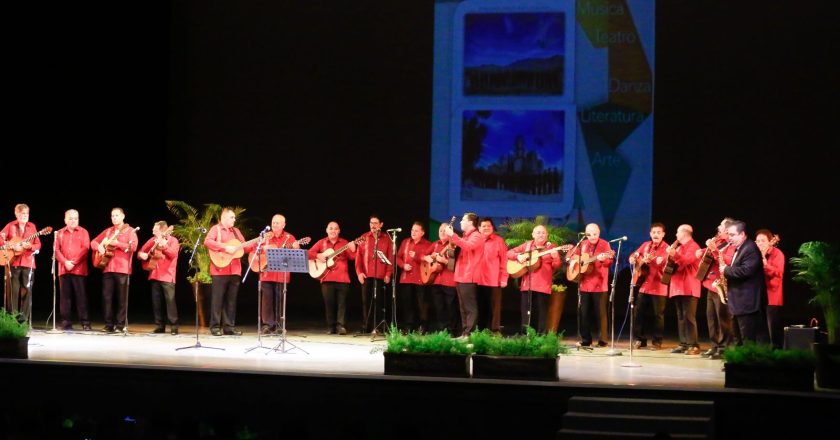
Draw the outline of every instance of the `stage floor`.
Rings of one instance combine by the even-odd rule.
[[[203,327],[197,338],[193,326],[181,326],[181,335],[151,334],[152,325],[132,325],[128,334],[78,331],[55,333],[35,328],[30,332],[29,361],[122,366],[141,366],[154,368],[250,372],[266,374],[340,375],[382,376],[384,362],[381,350],[386,344],[381,335],[371,342],[371,336],[327,335],[320,328],[290,330],[284,344],[280,344],[280,336],[257,337],[255,328],[244,327],[242,336],[212,336]],[[627,386],[720,390],[725,387],[721,360],[709,360],[696,355],[671,354],[669,349],[677,345],[675,341],[665,341],[665,349],[657,351],[638,349],[630,356],[629,343],[626,339],[614,346],[619,356],[610,355],[610,347],[578,351],[573,348],[570,355],[561,356],[558,366],[559,383],[582,385]],[[573,346],[576,339],[566,338],[566,345]],[[636,367],[626,366],[632,362]]]

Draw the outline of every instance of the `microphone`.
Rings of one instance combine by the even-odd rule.
[[[627,236],[623,236],[612,240],[609,240],[609,243],[617,242],[621,241],[625,241],[629,239],[628,238]]]
[[[402,232],[402,228],[394,228],[392,229],[387,229],[386,232]]]
[[[197,230],[201,232],[202,233],[206,233],[207,231],[207,229],[203,227],[198,227],[194,229]]]
[[[271,225],[267,226],[262,230],[261,234],[264,234],[270,231],[271,230],[271,226],[269,226]]]

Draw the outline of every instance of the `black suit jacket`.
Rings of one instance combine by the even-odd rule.
[[[725,269],[724,274],[727,280],[728,288],[727,292],[729,308],[733,315],[743,315],[753,313],[766,308],[767,300],[766,285],[761,254],[756,244],[751,240],[747,239],[737,251],[734,261]]]

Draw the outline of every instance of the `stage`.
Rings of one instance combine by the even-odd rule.
[[[623,366],[631,361],[628,340],[615,344],[621,356],[608,356],[609,347],[573,352],[558,359],[558,380],[548,382],[383,375],[382,337],[325,334],[318,324],[290,329],[284,347],[277,336],[257,337],[255,327],[242,327],[244,335],[213,337],[203,328],[197,342],[193,326],[181,326],[179,335],[151,334],[152,325],[130,325],[128,334],[79,331],[53,334],[40,328],[30,332],[29,360],[0,360],[6,395],[16,397],[3,403],[2,431],[16,434],[7,438],[243,438],[381,438],[420,439],[498,437],[505,431],[530,438],[580,438],[557,435],[562,430],[591,417],[595,428],[609,433],[600,437],[615,437],[618,432],[687,434],[693,438],[723,438],[751,435],[817,435],[830,427],[840,403],[840,394],[823,390],[808,393],[724,388],[723,361],[670,353],[676,341],[666,340],[662,351],[634,350],[632,360],[638,367]],[[635,414],[632,421],[619,419],[611,426],[591,415],[573,417],[575,399],[604,399],[622,411]],[[697,418],[679,407],[686,404],[705,407],[708,418]],[[575,339],[565,338],[566,345],[573,346]],[[653,401],[660,409],[646,409]]]

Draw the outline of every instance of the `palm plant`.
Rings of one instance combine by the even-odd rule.
[[[204,209],[200,211],[191,205],[183,201],[173,200],[165,200],[168,210],[178,218],[179,225],[174,225],[172,235],[178,239],[181,245],[181,250],[186,253],[192,253],[195,244],[203,235],[202,230],[209,230],[213,224],[218,223],[223,206],[216,204],[204,204]],[[187,279],[191,283],[199,282],[209,285],[212,281],[209,272],[210,261],[208,252],[202,242],[198,244]],[[234,212],[238,219],[245,208],[239,207],[233,207]]]
[[[532,219],[512,219],[500,225],[498,234],[503,237],[508,248],[510,249],[520,245],[532,239],[533,228],[538,225],[544,225],[548,233],[548,241],[557,244],[568,243],[574,241],[576,237],[576,233],[567,227],[556,226],[549,223],[549,217],[540,215]],[[554,272],[554,283],[551,289],[556,292],[566,290],[565,284],[556,282],[564,277],[561,271]]]
[[[805,242],[800,246],[797,257],[793,257],[789,260],[793,267],[794,281],[803,282],[810,286],[814,294],[810,302],[819,305],[823,310],[830,344],[837,344],[840,331],[840,250],[831,244],[819,241]]]

